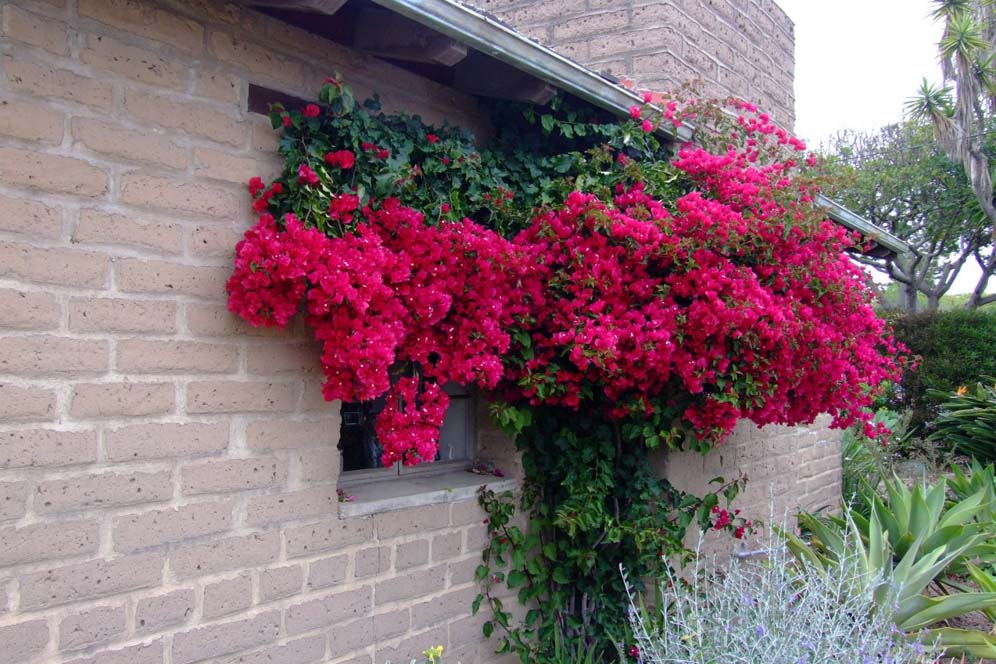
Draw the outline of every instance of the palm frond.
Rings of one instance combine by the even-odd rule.
[[[985,38],[982,25],[971,12],[956,13],[948,18],[945,32],[939,44],[939,51],[941,58],[959,61],[970,65],[978,60],[980,55],[984,56],[989,46]]]
[[[943,85],[935,86],[931,84],[924,78],[915,96],[907,100],[904,105],[906,112],[913,120],[928,120],[934,122],[941,116],[950,118],[953,114],[951,99],[952,88]]]
[[[973,0],[934,0],[935,8],[930,12],[930,17],[935,20],[946,20],[953,16],[966,12],[972,8]]]

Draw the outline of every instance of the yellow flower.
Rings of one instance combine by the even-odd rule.
[[[956,393],[959,396],[964,396],[967,392],[967,387],[965,386],[961,386],[957,388]]]
[[[441,660],[442,655],[444,648],[441,644],[438,646],[431,647],[422,653],[430,664],[438,664]]]

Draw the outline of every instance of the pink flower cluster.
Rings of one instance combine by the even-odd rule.
[[[865,276],[844,254],[854,241],[840,228],[817,217],[808,203],[814,194],[806,180],[796,178],[793,158],[758,165],[771,143],[801,152],[803,144],[757,115],[739,122],[746,141],[717,153],[686,145],[674,163],[697,187],[668,209],[637,181],[618,185],[612,202],[573,191],[561,207],[537,214],[531,226],[509,241],[469,220],[425,224],[423,214],[391,198],[362,207],[354,191],[332,196],[327,212],[342,237],[331,237],[288,214],[278,221],[267,211],[283,185],[249,182],[261,218],[237,246],[235,271],[228,284],[229,308],[253,325],[282,326],[301,308],[322,347],[325,398],[360,402],[386,395],[387,404],[376,423],[385,463],[417,463],[434,458],[448,398],[440,386],[448,382],[477,385],[509,400],[574,409],[600,407],[613,419],[642,418],[659,410],[707,443],[719,443],[742,417],[760,424],[810,422],[820,413],[831,413],[838,428],[863,419],[873,397],[866,387],[896,377],[898,349],[871,307]],[[342,150],[326,154],[325,164],[342,169],[354,168],[355,154]],[[299,185],[314,186],[321,176],[305,163],[297,171]],[[391,153],[371,142],[360,147],[382,160]],[[675,107],[668,104],[663,117],[680,123]],[[514,192],[500,190],[495,195],[510,205]],[[641,108],[633,107],[632,118],[643,118]]]
[[[872,308],[865,275],[844,255],[853,240],[833,223],[806,218],[800,202],[812,194],[798,182],[791,196],[782,195],[792,164],[753,165],[754,146],[750,146],[718,155],[691,146],[682,150],[676,163],[699,187],[679,200],[670,212],[645,192],[641,183],[619,188],[611,205],[581,191],[570,194],[562,208],[543,213],[515,240],[528,268],[519,293],[531,306],[528,342],[514,343],[503,389],[505,397],[578,409],[587,401],[606,404],[612,418],[641,417],[662,408],[677,415],[701,442],[719,443],[742,417],[760,424],[811,422],[819,413],[830,413],[839,428],[864,419],[873,397],[866,387],[896,377],[899,350]],[[789,137],[761,122],[748,128],[800,149]]]
[[[416,378],[402,378],[387,392],[386,405],[375,421],[375,431],[384,451],[382,461],[385,466],[398,462],[410,464],[420,461],[430,461],[435,457],[438,447],[438,437],[449,402],[449,396],[435,382],[423,382]]]
[[[384,451],[383,463],[417,463],[434,458],[448,398],[438,386],[451,381],[494,389],[503,374],[501,357],[509,345],[508,327],[515,309],[511,276],[516,271],[507,267],[511,245],[490,231],[467,221],[428,226],[422,214],[389,198],[376,209],[366,207],[359,211],[366,223],[357,224],[355,232],[333,239],[315,229],[306,228],[290,213],[279,223],[267,213],[236,247],[235,271],[228,283],[230,309],[255,326],[284,326],[304,303],[307,321],[323,346],[321,361],[326,380],[322,391],[328,400],[365,401],[387,394],[388,402],[376,425]],[[406,378],[391,385],[390,369],[403,362],[416,363],[422,378]],[[330,211],[330,215],[354,214],[357,199],[344,193],[345,205]]]

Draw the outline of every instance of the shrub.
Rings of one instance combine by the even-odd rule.
[[[483,624],[485,636],[498,629],[498,650],[516,650],[524,662],[546,658],[555,632],[607,654],[626,625],[618,562],[640,578],[656,575],[669,554],[682,555],[684,531],[692,523],[742,536],[751,523],[719,507],[719,498],[731,501],[743,482],[734,478],[701,498],[684,494],[653,474],[646,455],[656,447],[708,449],[722,441],[741,417],[760,423],[809,423],[828,412],[837,428],[869,420],[875,385],[898,378],[898,354],[886,325],[875,316],[866,275],[845,256],[855,240],[812,203],[823,179],[803,145],[751,105],[731,100],[726,108],[702,103],[633,106],[628,121],[584,123],[574,110],[551,104],[549,113],[518,107],[528,131],[516,135],[542,138],[543,150],[477,148],[464,131],[426,126],[418,118],[380,113],[373,99],[360,110],[342,81],[330,79],[318,95],[325,107],[272,108],[271,123],[282,130],[283,173],[272,183],[248,182],[259,221],[237,247],[234,273],[228,284],[229,308],[253,325],[283,327],[300,309],[321,344],[325,399],[362,402],[383,396],[387,404],[375,422],[384,465],[432,461],[447,401],[442,384],[475,385],[492,396],[496,418],[516,437],[527,481],[518,507],[529,517],[529,533],[511,530],[508,502],[481,494],[491,528],[477,577],[494,619]],[[654,136],[655,125],[695,120],[699,145],[682,145],[675,160]],[[503,582],[527,610],[520,623],[503,605]]]
[[[891,320],[896,339],[908,347],[911,354],[921,356],[918,367],[905,371],[900,385],[892,397],[893,408],[912,410],[911,426],[920,427],[933,421],[945,397],[931,396],[930,391],[952,392],[957,386],[975,383],[984,375],[996,375],[996,312],[960,310],[896,317]]]
[[[726,568],[699,565],[690,585],[671,577],[668,588],[660,588],[667,604],[658,612],[639,611],[631,598],[630,620],[637,645],[629,651],[647,664],[711,664],[715,662],[813,663],[835,663],[886,662],[898,664],[924,661],[932,649],[917,641],[908,641],[895,627],[888,612],[879,611],[873,590],[881,580],[865,570],[857,556],[846,557],[840,563],[847,573],[829,574],[791,564],[784,549],[776,542],[771,542],[772,553],[769,561],[733,560]]]
[[[942,405],[940,414],[934,422],[934,432],[930,435],[930,440],[941,441],[952,446],[957,452],[981,461],[988,462],[996,461],[996,388],[977,382],[973,388],[961,387]],[[987,383],[993,383],[994,379],[986,377]]]

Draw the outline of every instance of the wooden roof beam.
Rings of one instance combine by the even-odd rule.
[[[455,67],[453,83],[454,87],[464,92],[486,97],[528,102],[538,105],[543,105],[550,101],[556,93],[556,89],[544,81],[499,60],[476,53]]]
[[[251,5],[258,7],[303,11],[331,15],[335,13],[345,5],[348,0],[252,0]]]
[[[442,65],[452,67],[467,57],[469,50],[467,46],[457,41],[396,13],[381,9],[364,9],[359,12],[355,20],[353,47],[357,49],[382,58]]]

